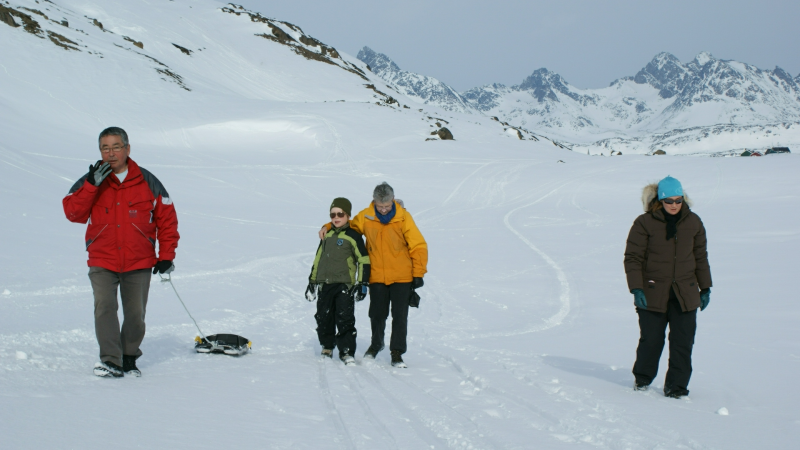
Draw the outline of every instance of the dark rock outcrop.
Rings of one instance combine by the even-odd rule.
[[[172,45],[178,49],[183,53],[188,56],[191,56],[192,53],[194,53],[190,50],[184,47],[174,43]]]
[[[448,128],[444,127],[439,129],[436,133],[440,139],[445,140],[452,140],[454,139],[453,135]]]

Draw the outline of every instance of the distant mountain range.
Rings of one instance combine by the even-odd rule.
[[[518,85],[491,84],[459,93],[437,79],[401,70],[389,57],[365,47],[356,56],[368,65],[374,73],[409,97],[425,104],[438,106],[446,110],[495,116],[514,125],[557,137],[572,144],[573,149],[592,153],[615,150],[640,153],[671,146],[684,153],[690,148],[707,152],[709,148],[687,143],[701,141],[708,145],[712,136],[717,140],[712,149],[716,151],[794,142],[800,137],[800,75],[793,77],[782,69],[764,70],[741,62],[717,59],[704,51],[685,64],[669,53],[660,53],[634,76],[618,79],[603,89],[580,89],[570,85],[563,77],[544,68],[538,69]]]

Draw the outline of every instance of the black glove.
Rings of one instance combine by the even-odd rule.
[[[317,285],[313,284],[314,283],[309,283],[305,292],[305,296],[308,302],[313,302],[317,300]]]
[[[351,289],[349,294],[352,299],[357,302],[363,301],[368,292],[368,283],[360,283],[354,285]]]
[[[89,166],[89,171],[87,177],[88,181],[95,186],[99,186],[103,181],[111,172],[112,170],[109,164],[101,161],[103,160],[98,160],[95,164]]]
[[[412,285],[412,289],[418,289],[424,286],[424,282],[422,277],[414,277],[413,280]]]
[[[410,293],[409,302],[409,306],[412,307],[419,308],[420,300],[420,296],[416,293],[415,289],[411,289]]]
[[[157,262],[153,269],[153,274],[169,274],[176,268],[171,260],[163,260]]]

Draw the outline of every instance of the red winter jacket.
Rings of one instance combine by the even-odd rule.
[[[87,180],[88,174],[77,181],[63,200],[64,213],[69,221],[79,223],[88,223],[85,241],[86,248],[89,254],[88,267],[102,267],[115,272],[124,272],[153,267],[158,260],[173,260],[179,239],[177,215],[168,193],[158,179],[145,169],[138,166],[132,159],[128,158],[128,173],[122,184],[113,172],[97,187]],[[159,245],[159,254],[156,260],[156,238]]]

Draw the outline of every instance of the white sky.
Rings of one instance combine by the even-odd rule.
[[[582,88],[604,87],[617,78],[634,75],[661,51],[670,52],[686,63],[701,51],[709,51],[719,59],[733,59],[768,69],[780,66],[794,77],[800,73],[800,60],[797,45],[800,40],[800,2],[781,0],[746,1],[740,0],[685,1],[571,0],[548,2],[513,0],[447,0],[435,1],[407,0],[396,2],[353,0],[338,2],[327,0],[280,1],[272,0],[237,0],[244,6],[270,17],[296,24],[308,34],[353,56],[365,45],[392,58],[403,69],[438,78],[460,91],[489,83],[518,84],[537,68],[545,67],[560,74],[574,86]]]

